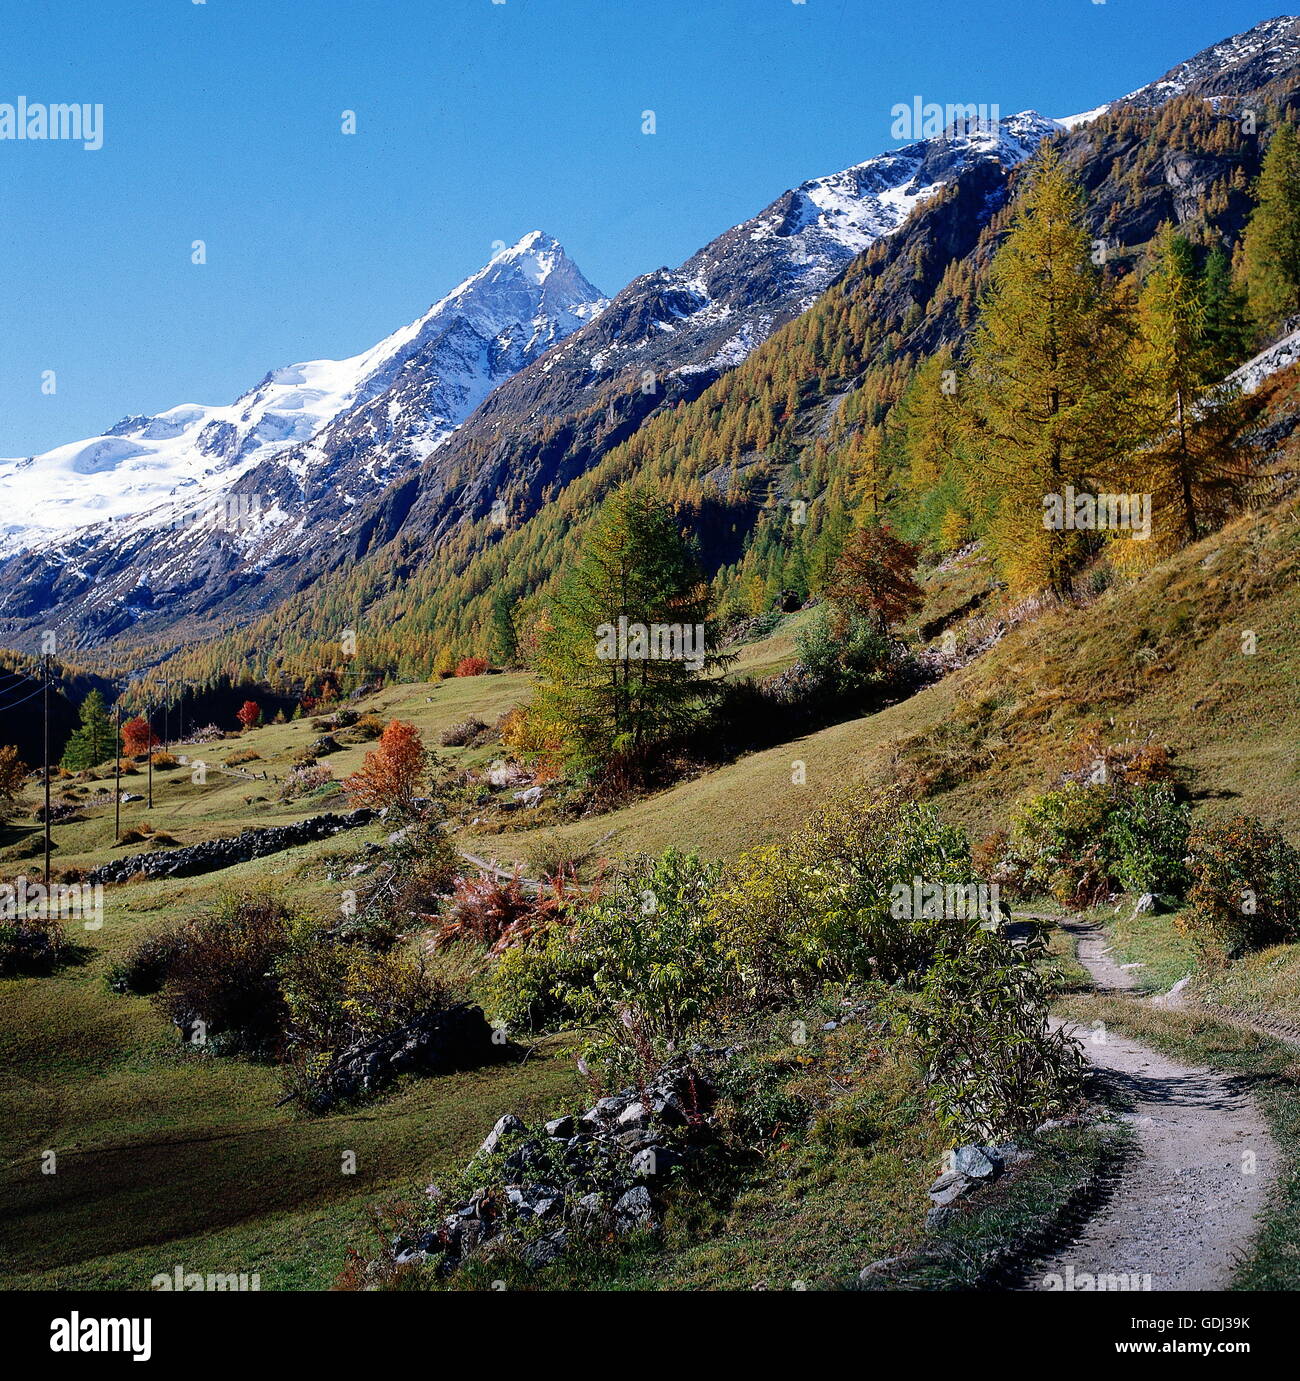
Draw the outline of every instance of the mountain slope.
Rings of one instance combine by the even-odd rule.
[[[466,305],[478,278],[372,353],[339,366],[333,401],[351,384],[347,407],[316,404],[287,439],[289,404],[275,389],[302,389],[314,374],[305,365],[264,382],[269,398],[233,408],[244,428],[199,409],[182,417],[132,420],[131,435],[103,438],[0,470],[0,486],[31,485],[33,466],[49,475],[72,470],[96,453],[123,474],[140,451],[192,447],[158,487],[183,485],[186,504],[220,493],[239,517],[238,530],[205,512],[177,538],[173,513],[84,532],[0,567],[0,630],[12,641],[47,621],[88,647],[120,634],[166,638],[174,627],[192,631],[214,619],[243,623],[340,563],[355,561],[403,530],[422,541],[442,539],[466,513],[481,517],[500,501],[517,521],[631,433],[652,413],[694,397],[807,306],[864,247],[897,230],[912,209],[966,169],[1013,167],[1056,125],[1028,112],[1003,122],[1000,129],[914,144],[788,191],[750,220],[724,233],[675,270],[661,269],[635,280],[606,307],[572,302],[592,292],[571,265],[560,302],[541,304],[540,320],[558,322],[548,332],[499,331],[491,341]],[[448,401],[442,372],[450,358],[458,387]],[[209,448],[218,441],[231,453],[213,466]],[[446,430],[480,402],[471,419],[451,437]],[[140,496],[126,494],[120,511],[139,510]],[[527,239],[508,255],[536,252]],[[68,504],[66,486],[50,502]]]
[[[402,469],[438,448],[495,386],[605,309],[606,302],[553,239],[536,230],[499,254],[415,321],[350,360],[312,361],[276,369],[229,407],[181,406],[152,417],[127,417],[103,435],[23,460],[0,462],[0,501],[7,519],[0,548],[17,554],[4,564],[2,609],[11,619],[52,614],[74,607],[81,617],[80,642],[94,642],[160,610],[180,612],[220,600],[294,547],[306,530],[338,520],[385,486]]]
[[[971,165],[918,205],[904,225],[860,254],[808,311],[786,325],[692,401],[621,427],[619,420],[642,404],[634,379],[595,408],[522,436],[503,427],[498,451],[483,443],[483,428],[506,394],[528,386],[549,357],[499,390],[456,438],[456,454],[475,461],[438,489],[434,472],[451,450],[436,454],[409,484],[414,493],[394,541],[290,599],[266,622],[177,659],[185,674],[201,678],[217,667],[253,667],[260,673],[296,672],[331,661],[332,629],[356,627],[365,663],[419,676],[448,657],[491,652],[494,604],[505,598],[525,626],[544,602],[551,583],[579,551],[585,524],[606,492],[636,474],[677,500],[729,605],[727,613],[762,612],[783,589],[806,595],[851,517],[850,493],[865,431],[882,425],[916,364],[944,345],[959,346],[973,319],[989,262],[1007,222],[1005,207],[1018,172],[990,159]],[[1120,275],[1139,265],[1147,243],[1162,221],[1173,220],[1202,247],[1236,242],[1247,218],[1264,142],[1192,91],[1152,108],[1123,105],[1054,136],[1086,189],[1091,234],[1108,244],[1107,272]],[[1240,87],[1234,100],[1295,106],[1300,79],[1295,62],[1277,72],[1269,62],[1265,88]],[[462,519],[506,493],[509,522],[446,520],[460,500]],[[540,464],[550,478],[533,513],[528,466]],[[786,499],[806,501],[807,523],[795,529]],[[562,352],[602,326],[600,321],[566,341]],[[500,467],[521,446],[526,449],[514,469]],[[584,427],[599,438],[593,447],[583,441]]]
[[[175,577],[164,598],[133,602],[139,553],[114,553],[122,576],[107,601],[83,582],[46,590],[54,618],[91,642],[116,634],[165,656],[181,632],[197,638],[277,608],[276,616],[180,662],[189,674],[207,674],[215,666],[266,669],[328,660],[340,626],[364,628],[373,664],[420,675],[449,652],[485,651],[492,597],[535,599],[574,550],[587,516],[606,489],[633,473],[649,473],[684,500],[714,568],[747,559],[739,574],[779,588],[780,569],[752,565],[756,537],[775,532],[763,492],[811,501],[803,547],[842,520],[856,437],[882,421],[913,364],[944,344],[959,343],[970,322],[1016,170],[1044,137],[1057,137],[1086,189],[1093,232],[1107,243],[1111,272],[1131,267],[1161,220],[1174,219],[1205,242],[1232,243],[1246,219],[1262,141],[1242,129],[1237,110],[1294,101],[1298,20],[1282,18],[1211,47],[1128,99],[1059,123],[1026,113],[1003,123],[996,136],[924,141],[794,189],[672,271],[661,270],[630,283],[603,312],[494,391],[450,439],[420,460],[408,437],[337,427],[319,443],[322,457],[400,473],[382,493],[338,510],[323,492],[311,528],[263,545],[262,558]],[[31,571],[0,569],[0,592],[25,600],[25,614],[2,627],[12,641],[36,626]],[[279,486],[298,482],[275,458],[238,485],[279,499]],[[821,282],[832,285],[804,311]]]

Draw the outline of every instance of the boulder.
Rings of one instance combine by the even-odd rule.
[[[959,1172],[953,1171],[940,1176],[929,1189],[928,1193],[934,1205],[945,1206],[968,1193],[975,1187],[975,1182]]]
[[[954,1168],[956,1172],[973,1179],[983,1180],[993,1178],[998,1172],[1001,1166],[988,1154],[992,1149],[971,1144],[957,1148],[954,1157]]]
[[[527,1132],[527,1127],[516,1115],[507,1113],[499,1119],[481,1145],[479,1153],[491,1155],[496,1152],[503,1138]]]
[[[648,1227],[653,1220],[653,1206],[649,1190],[643,1186],[636,1186],[624,1193],[614,1204],[615,1229],[620,1232],[628,1232],[640,1228]]]

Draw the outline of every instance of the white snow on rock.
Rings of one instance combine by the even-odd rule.
[[[1300,326],[1239,367],[1228,376],[1227,382],[1237,384],[1245,394],[1256,391],[1267,378],[1300,361]]]
[[[448,345],[440,357],[440,397],[450,399],[419,440],[425,454],[447,436],[503,378],[480,358],[487,341],[493,362],[513,354],[526,359],[575,330],[606,307],[607,299],[588,283],[555,239],[534,230],[430,307],[424,315],[358,355],[342,360],[315,360],[277,368],[231,405],[183,404],[155,415],[126,417],[103,435],[60,446],[37,456],[0,461],[0,554],[7,554],[88,525],[109,521],[154,526],[173,521],[177,511],[203,507],[257,464],[312,439],[331,421],[383,394],[414,354]],[[466,338],[479,348],[464,350]]]

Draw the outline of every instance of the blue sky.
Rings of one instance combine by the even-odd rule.
[[[493,244],[541,227],[559,238],[590,279],[608,293],[661,264],[673,264],[795,183],[862,160],[890,145],[890,107],[898,100],[974,101],[1062,116],[1092,107],[1144,83],[1202,47],[1281,12],[1252,0],[998,0],[504,0],[39,0],[6,8],[0,103],[74,101],[104,104],[104,147],[0,141],[0,456],[21,456],[102,431],[120,417],[188,402],[227,403],[277,364],[357,353],[408,320],[490,257]],[[343,110],[356,111],[357,133],[340,133]],[[191,264],[193,240],[206,242],[207,263]],[[640,132],[644,109],[655,110],[657,133]],[[45,370],[56,371],[56,393],[41,392]]]

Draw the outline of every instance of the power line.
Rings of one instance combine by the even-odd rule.
[[[38,685],[36,690],[21,699],[3,704],[0,704],[0,710],[12,709],[24,704],[42,694],[44,689],[43,685]]]

